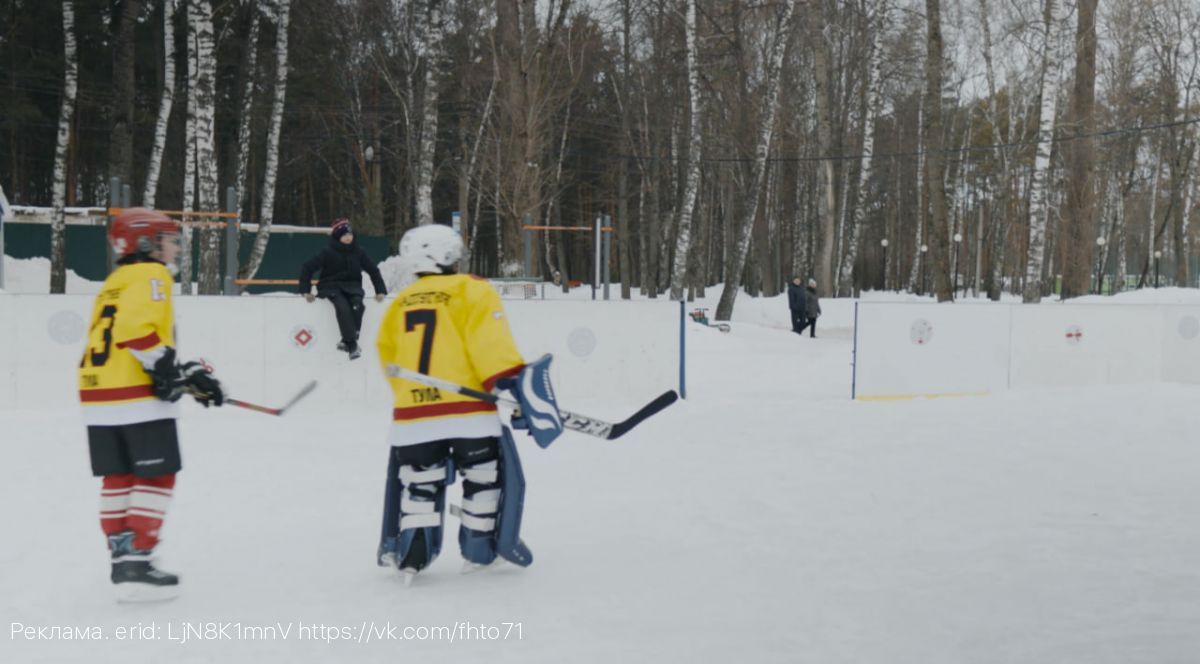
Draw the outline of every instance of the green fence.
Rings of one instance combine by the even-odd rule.
[[[329,241],[328,234],[273,232],[256,279],[294,279],[298,277],[302,263],[319,252]],[[107,277],[107,243],[105,226],[67,225],[66,230],[66,266],[82,278],[100,282]],[[3,224],[5,255],[20,259],[40,257],[48,258],[50,254],[50,225],[41,223],[20,223],[8,222]],[[379,263],[389,256],[388,242],[385,237],[356,234],[357,242],[374,262]],[[255,234],[243,231],[239,238],[239,262],[244,265],[252,250]],[[246,286],[243,291],[255,293],[284,290],[295,290],[293,286]],[[198,242],[193,234],[193,267],[198,266]],[[224,256],[224,236],[220,256]]]

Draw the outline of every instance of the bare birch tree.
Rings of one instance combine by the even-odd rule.
[[[441,14],[441,0],[428,0],[427,10],[423,13],[423,29],[418,32],[415,46],[416,54],[424,70],[422,93],[420,104],[421,113],[415,179],[415,203],[416,221],[419,226],[433,223],[432,198],[432,187],[435,165],[435,153],[438,119],[437,55],[441,46],[443,28]]]
[[[142,202],[145,207],[154,208],[156,201],[156,196],[167,132],[175,91],[175,64],[174,21],[176,0],[163,0],[163,49],[164,53],[163,84],[154,134],[154,141],[148,166]]]
[[[243,222],[247,221],[244,215],[244,207],[246,196],[249,157],[251,149],[251,127],[254,91],[256,87],[257,71],[256,66],[260,16],[257,0],[249,0],[246,4],[250,17],[250,25],[246,41],[246,52],[242,65],[245,77],[243,82],[238,126],[236,187],[238,219]]]
[[[185,159],[182,208],[184,212],[197,210],[196,199],[196,175],[197,95],[196,90],[199,67],[197,49],[197,26],[189,12],[184,14],[187,28],[186,33],[187,84],[185,89],[187,94],[184,138],[185,144]],[[181,252],[179,260],[179,279],[182,294],[191,294],[193,283],[192,246],[193,228],[190,224],[191,218],[184,215],[181,236]]]
[[[752,235],[752,231],[758,212],[758,204],[767,168],[767,159],[770,152],[778,106],[779,82],[784,56],[791,32],[796,0],[786,0],[782,16],[779,20],[766,63],[763,103],[759,125],[758,136],[750,183],[741,220],[738,222],[730,264],[726,267],[726,279],[715,315],[715,320],[730,320],[736,298],[741,287]]]
[[[699,192],[700,178],[702,137],[701,133],[702,113],[697,55],[697,25],[695,0],[684,0],[687,4],[685,33],[689,96],[689,143],[686,160],[686,171],[684,191],[680,206],[680,213],[676,239],[676,245],[670,283],[672,299],[679,300],[683,298],[691,239],[692,220]]]
[[[853,272],[857,257],[859,240],[866,214],[869,187],[871,182],[873,161],[875,124],[882,104],[882,81],[881,71],[883,35],[888,23],[888,0],[876,0],[870,23],[870,51],[867,77],[864,83],[864,93],[866,97],[866,110],[863,125],[863,141],[861,155],[861,163],[854,188],[855,194],[852,219],[849,226],[843,258],[839,272],[838,284],[839,294],[853,295]]]
[[[1028,217],[1029,238],[1023,301],[1029,303],[1039,302],[1042,296],[1046,233],[1048,221],[1051,211],[1050,199],[1051,193],[1048,177],[1059,86],[1057,47],[1059,22],[1055,0],[1045,0],[1043,16],[1043,35],[1038,79],[1039,83],[1038,105],[1039,109],[1037,144],[1032,176]]]
[[[288,76],[288,39],[290,0],[279,0],[277,5],[276,26],[274,93],[266,150],[266,161],[258,229],[252,250],[243,272],[245,277],[252,278],[260,267],[270,238],[271,226],[273,222],[279,158],[279,147]]]
[[[215,142],[216,68],[211,0],[189,0],[189,18],[196,26],[197,78],[193,92],[196,98],[196,147],[198,200],[200,209],[207,212],[217,211],[220,206]],[[199,293],[206,295],[218,294],[220,290],[220,231],[205,222],[200,233],[199,278]]]
[[[65,254],[66,234],[64,209],[66,197],[67,175],[67,154],[75,108],[78,70],[74,7],[73,0],[62,0],[63,17],[62,22],[64,41],[64,85],[58,125],[54,170],[52,202],[50,292],[55,295],[65,293],[66,281],[66,258]]]

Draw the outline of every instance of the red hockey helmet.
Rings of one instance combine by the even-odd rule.
[[[178,234],[180,230],[179,224],[159,212],[145,208],[131,208],[123,210],[113,221],[109,230],[109,241],[115,255],[120,258],[139,253],[150,253],[159,247],[161,236],[165,234]]]

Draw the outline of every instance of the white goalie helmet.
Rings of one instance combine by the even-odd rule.
[[[458,233],[448,226],[437,224],[430,224],[412,228],[403,235],[399,247],[399,255],[405,266],[412,274],[433,273],[442,273],[454,270],[463,255],[463,242]]]

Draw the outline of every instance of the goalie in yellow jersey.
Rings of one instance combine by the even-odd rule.
[[[221,405],[224,397],[219,382],[198,362],[176,363],[172,298],[174,267],[180,249],[178,224],[157,212],[140,207],[124,210],[111,224],[109,238],[118,266],[103,284],[93,307],[86,346],[79,367],[79,393],[87,432],[93,475],[103,477],[100,504],[100,524],[107,538],[112,561],[111,578],[122,600],[162,599],[173,596],[179,577],[156,569],[151,559],[181,465],[175,420],[177,413],[175,402],[186,392],[205,405]]]
[[[463,476],[463,497],[458,538],[466,572],[492,564],[498,556],[525,567],[533,558],[519,536],[525,482],[510,429],[502,424],[496,405],[400,378],[388,378],[394,394],[393,422],[388,439],[391,445],[378,564],[400,568],[408,581],[435,560],[441,549],[446,485]],[[377,336],[378,355],[386,375],[391,367],[399,367],[478,390],[511,389],[521,404],[522,418],[514,418],[513,426],[525,426],[543,448],[563,431],[548,373],[549,356],[527,365],[516,347],[498,293],[486,279],[455,273],[464,248],[460,236],[448,226],[433,224],[410,229],[400,241],[400,261],[416,281],[399,292],[383,317]]]

